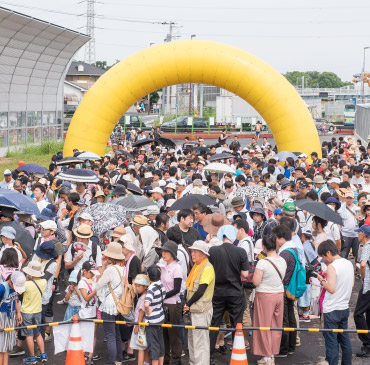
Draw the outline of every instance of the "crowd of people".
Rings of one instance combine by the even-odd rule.
[[[349,306],[355,280],[362,282],[353,316],[357,329],[370,329],[370,159],[370,148],[351,138],[335,138],[322,144],[322,152],[313,151],[309,157],[303,153],[280,159],[268,141],[254,139],[243,148],[237,138],[223,133],[216,144],[208,145],[201,138],[193,145],[187,137],[183,144],[174,148],[150,143],[134,149],[124,140],[112,144],[112,150],[100,159],[61,164],[62,154],[54,155],[47,174],[27,173],[21,170],[21,160],[15,170],[6,169],[0,188],[14,191],[32,198],[40,211],[37,215],[26,214],[8,204],[0,209],[0,302],[0,327],[4,328],[53,322],[55,306],[65,306],[64,320],[70,320],[75,314],[84,319],[102,319],[107,350],[105,354],[96,354],[98,324],[95,325],[94,351],[86,354],[86,363],[91,364],[102,359],[109,365],[137,360],[139,364],[181,364],[182,358],[188,352],[190,364],[213,364],[215,352],[225,354],[232,343],[232,338],[225,337],[225,331],[188,330],[155,326],[124,326],[113,323],[117,320],[227,328],[242,323],[244,327],[296,327],[321,316],[322,328],[347,329],[350,315]],[[22,363],[33,364],[48,361],[44,343],[53,339],[52,326],[0,333],[0,365],[8,364],[8,357],[27,354]],[[246,331],[244,335],[245,348],[260,357],[257,364],[274,364],[276,357],[290,357],[302,343],[298,331]],[[96,204],[111,205],[125,196],[144,196],[149,204],[133,211],[127,210],[126,221],[99,235],[95,229],[99,223],[90,210]],[[338,365],[341,347],[342,364],[352,364],[352,348],[348,333],[324,332],[326,359],[319,364]],[[90,170],[100,178],[98,183],[75,182],[59,178],[60,173],[75,168]],[[356,356],[370,359],[370,333],[357,335],[363,346]],[[301,201],[310,201],[312,206],[321,206],[327,216],[299,209]],[[227,173],[207,169],[212,160],[235,171]],[[327,218],[334,215],[340,217],[341,224]],[[33,243],[26,250],[25,237]],[[74,158],[84,152],[75,149]]]

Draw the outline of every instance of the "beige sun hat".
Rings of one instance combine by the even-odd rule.
[[[126,258],[125,257],[122,252],[122,247],[120,243],[116,242],[111,242],[107,247],[102,253],[102,255],[103,255],[110,258],[118,260],[123,260]]]
[[[134,244],[134,242],[131,234],[124,234],[119,238],[118,243],[119,243],[125,248],[130,251],[135,251]]]
[[[190,248],[189,246],[189,250],[196,250],[200,251],[206,255],[209,256],[209,255],[208,251],[209,247],[205,242],[201,240],[197,240],[197,242],[196,240]]]
[[[125,228],[121,226],[116,226],[118,227],[115,227],[111,236],[117,238],[119,238],[127,233]]]
[[[44,276],[44,272],[42,270],[42,266],[41,262],[35,261],[30,261],[26,267],[24,269],[23,267],[23,272],[33,277],[40,277]]]

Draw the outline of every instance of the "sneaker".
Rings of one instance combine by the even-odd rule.
[[[184,350],[183,349],[181,353],[181,357],[187,356],[186,355],[186,354]]]
[[[308,316],[306,316],[302,314],[302,315],[299,316],[299,321],[302,322],[308,322],[306,323],[310,322],[310,317]]]
[[[86,365],[93,365],[93,359],[89,357],[86,359]]]
[[[23,359],[23,364],[30,364],[35,365],[37,364],[37,360],[36,356],[30,356],[28,357]]]
[[[102,358],[100,355],[96,354],[94,355],[93,355],[92,359],[95,361],[101,360]]]
[[[40,355],[40,358],[41,362],[47,362],[48,360],[47,355],[48,354],[44,353]]]
[[[45,332],[45,340],[43,341],[48,342],[49,342],[53,339],[53,335],[51,333],[49,334]]]
[[[295,351],[288,351],[288,355],[293,355]]]
[[[227,350],[226,346],[224,345],[220,346],[219,347],[219,351],[221,354],[225,354]]]
[[[301,342],[300,338],[297,337],[296,342],[296,347],[300,347],[301,346]]]
[[[356,353],[356,356],[359,357],[370,358],[370,347],[366,346],[362,346],[360,351]]]
[[[285,358],[289,355],[286,353],[287,354],[283,353],[278,353],[280,354],[274,355],[274,357],[281,358]]]
[[[64,298],[62,300],[58,301],[57,300],[57,304],[61,305],[66,304],[67,304],[67,303]]]
[[[257,364],[260,365],[274,365],[275,363],[274,358],[269,358],[271,359],[267,360],[265,358],[261,358],[263,359],[257,360]]]
[[[136,358],[135,354],[126,354],[123,358],[122,362],[126,362],[135,361],[136,359]]]
[[[25,353],[25,352],[22,347],[15,345],[11,351],[9,352],[9,356],[17,356],[24,355]]]

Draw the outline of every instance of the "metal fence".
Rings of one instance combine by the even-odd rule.
[[[368,140],[368,136],[370,135],[370,104],[366,104],[362,105],[357,105],[356,109],[355,122],[355,126],[357,135],[365,142],[369,141]]]

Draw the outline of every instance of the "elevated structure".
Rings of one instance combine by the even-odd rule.
[[[64,78],[69,62],[78,49],[89,40],[88,36],[11,10],[0,7],[0,147],[28,143],[37,143],[45,139],[62,138],[63,89],[64,85]]]

